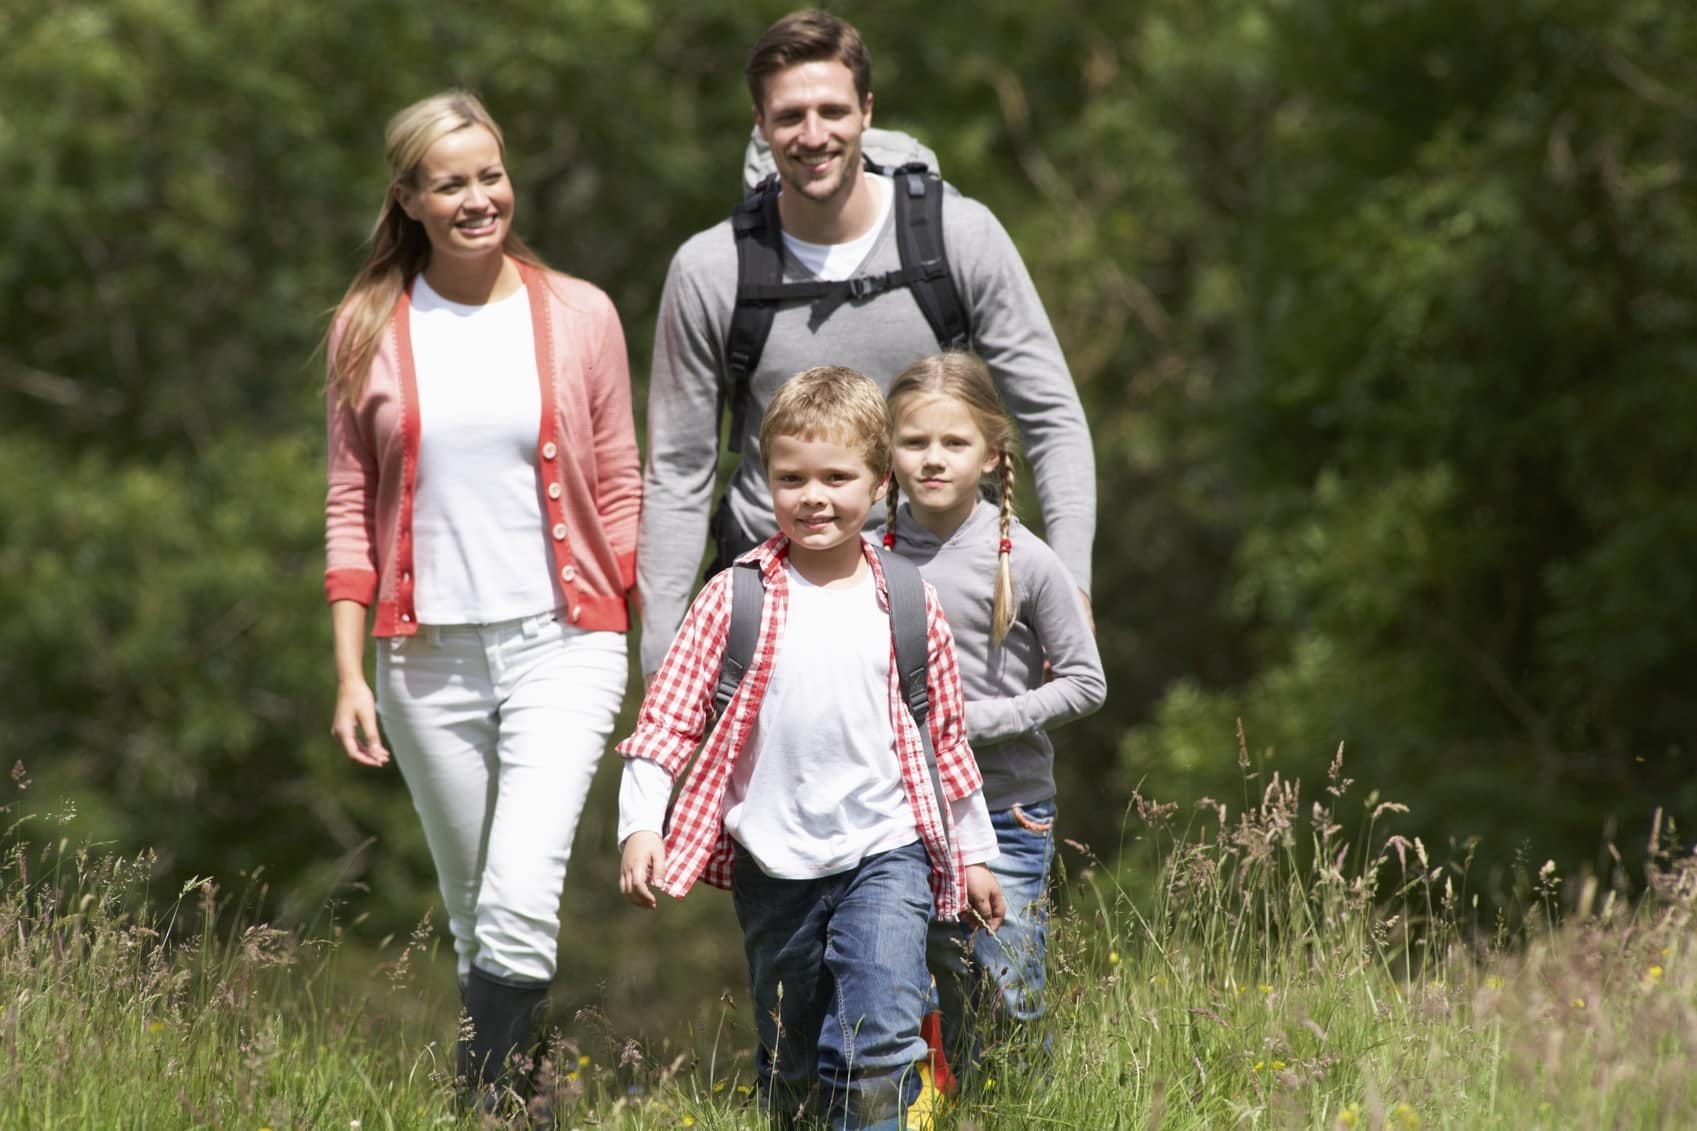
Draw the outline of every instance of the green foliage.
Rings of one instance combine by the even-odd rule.
[[[1686,498],[1697,437],[1694,162],[1696,15],[1668,1],[1145,0],[1129,5],[941,1],[847,6],[874,50],[877,123],[913,129],[935,147],[952,179],[995,209],[1022,248],[1069,355],[1095,429],[1101,505],[1095,609],[1113,697],[1107,710],[1058,734],[1066,831],[1101,847],[1121,837],[1120,802],[1134,782],[1168,798],[1231,790],[1237,717],[1287,776],[1311,775],[1343,740],[1365,775],[1414,805],[1428,843],[1481,837],[1499,867],[1526,838],[1570,862],[1659,803],[1690,820],[1697,511]],[[609,289],[625,318],[640,397],[660,283],[677,242],[722,216],[733,197],[750,115],[739,69],[748,45],[784,4],[515,1],[487,5],[12,0],[0,10],[0,157],[16,172],[0,252],[0,554],[0,758],[24,761],[42,793],[74,799],[87,832],[137,851],[156,846],[170,878],[264,868],[294,918],[361,884],[372,931],[409,930],[433,887],[417,823],[395,776],[354,773],[324,739],[333,681],[319,588],[321,377],[314,351],[383,194],[382,123],[401,104],[452,83],[480,89],[508,132],[523,230],[550,260]],[[677,946],[713,986],[738,984],[735,956],[698,927],[729,923],[720,904],[640,923],[612,913],[610,773],[598,781],[568,890],[568,920],[608,924],[579,966],[634,1002],[692,977],[647,956]]]

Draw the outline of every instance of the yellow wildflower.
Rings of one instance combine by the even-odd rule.
[[[1120,956],[1117,950],[1111,950],[1108,955],[1108,961],[1110,965],[1117,965],[1120,960]]]
[[[1264,1061],[1257,1061],[1252,1067],[1252,1073],[1258,1073],[1262,1071],[1265,1066]]]
[[[1494,974],[1486,976],[1485,985],[1489,990],[1501,990],[1504,984],[1503,980],[1500,976]]]
[[[1405,1102],[1399,1102],[1392,1109],[1389,1116],[1389,1124],[1394,1127],[1413,1131],[1420,1126],[1420,1117],[1413,1107]]]
[[[715,1094],[724,1092],[728,1086],[726,1081],[721,1080],[714,1083],[712,1090]]]
[[[1273,1071],[1278,1071],[1282,1070],[1287,1066],[1285,1061],[1276,1059],[1271,1062],[1271,1067]]]
[[[1259,991],[1264,995],[1269,995],[1274,992],[1274,988],[1271,984],[1259,984]]]
[[[1663,977],[1664,971],[1662,965],[1651,965],[1648,970],[1648,974],[1651,980],[1659,980]]]
[[[694,1117],[686,1114],[683,1117],[681,1121],[681,1126],[687,1127],[691,1127],[695,1125]]]
[[[148,1023],[146,1027],[147,1032],[151,1035],[156,1035],[164,1031],[165,1027],[164,1021],[154,1020]]]
[[[1339,1113],[1338,1122],[1346,1128],[1354,1128],[1359,1125],[1361,1117],[1361,1107],[1359,1103],[1351,1103]]]
[[[591,1062],[590,1056],[586,1055],[580,1055],[577,1060],[577,1064],[580,1068],[588,1066]]]
[[[1579,1010],[1582,1010],[1586,1008],[1586,1002],[1584,997],[1574,997],[1571,1002],[1572,1007]]]
[[[746,1083],[737,1085],[736,1090],[738,1094],[745,1097],[751,1094],[753,1090],[752,1086]]]

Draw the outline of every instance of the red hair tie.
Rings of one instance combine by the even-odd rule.
[[[883,536],[883,544],[886,549],[892,550],[895,548],[896,538],[895,534],[893,530],[887,530]]]
[[[999,543],[999,554],[1010,554],[1012,547],[1011,539],[1007,538],[1002,538]]]

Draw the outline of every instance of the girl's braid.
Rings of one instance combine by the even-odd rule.
[[[1017,613],[1011,569],[1011,532],[1015,479],[1014,461],[1011,451],[1005,448],[1000,453],[998,466],[1000,497],[998,562],[992,609],[992,645],[1000,645],[1015,621]]]

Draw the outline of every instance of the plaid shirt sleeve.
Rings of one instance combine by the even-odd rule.
[[[730,570],[711,578],[692,604],[661,665],[647,688],[633,733],[616,747],[622,758],[644,758],[660,764],[676,780],[688,764],[708,730],[713,694],[728,633],[730,610]]]
[[[983,782],[979,768],[967,740],[963,693],[953,635],[933,587],[927,582],[925,586],[929,662],[927,680],[930,709],[929,722],[942,785],[948,801],[957,801],[982,788]]]

